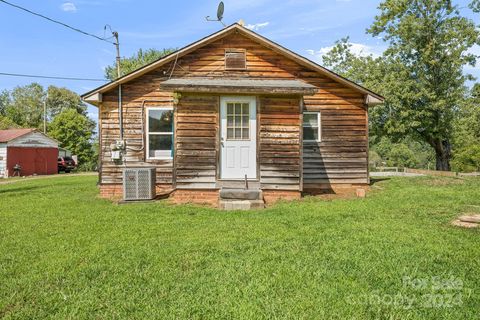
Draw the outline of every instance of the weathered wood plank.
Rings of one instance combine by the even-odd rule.
[[[314,96],[304,96],[304,110],[309,111],[320,111],[322,115],[322,141],[317,143],[307,143],[300,149],[301,130],[298,97],[260,96],[259,101],[258,146],[260,177],[280,179],[298,178],[300,167],[300,155],[303,151],[303,177],[310,185],[318,183],[360,183],[367,180],[366,172],[368,144],[366,122],[367,116],[362,95],[327,77],[287,59],[279,54],[248,39],[238,33],[218,40],[178,59],[175,69],[172,62],[123,85],[124,131],[128,146],[139,148],[142,144],[142,102],[147,99],[146,106],[173,106],[173,93],[160,89],[160,82],[168,79],[173,69],[172,77],[223,77],[287,79],[301,79],[320,88]],[[215,188],[214,184],[200,182],[203,177],[210,179],[216,175],[218,154],[218,96],[183,94],[176,108],[175,141],[177,176],[200,180],[181,184],[180,188]],[[100,157],[103,163],[101,170],[102,182],[120,183],[122,166],[111,162],[109,145],[117,140],[119,127],[118,118],[117,93],[115,89],[104,94],[100,110],[99,133],[102,147]],[[242,48],[246,50],[247,71],[225,71],[223,66],[225,48]],[[172,175],[172,163],[144,162],[145,151],[138,152],[128,151],[127,164],[141,165],[154,165],[161,169],[163,174]],[[262,188],[289,190],[298,190],[298,185],[271,182],[262,184]],[[352,174],[365,174],[365,179],[360,178],[350,179]],[[326,179],[318,179],[318,175],[328,175]]]

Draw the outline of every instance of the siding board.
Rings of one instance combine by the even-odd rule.
[[[239,34],[231,34],[179,58],[171,77],[251,78],[276,79],[300,79],[320,88],[315,95],[302,97],[304,111],[321,111],[322,141],[317,143],[305,143],[300,151],[301,136],[300,97],[272,96],[259,96],[258,137],[258,164],[262,188],[290,190],[301,190],[300,171],[304,184],[310,187],[327,183],[358,183],[368,181],[367,164],[368,140],[367,116],[363,95],[346,86],[301,65]],[[216,180],[219,144],[218,139],[219,103],[218,96],[198,95],[188,95],[183,93],[175,110],[175,143],[177,188],[213,188]],[[142,134],[142,104],[145,99],[145,106],[173,106],[173,93],[160,89],[161,82],[168,79],[175,63],[170,62],[123,85],[124,134],[129,146],[140,149],[145,138]],[[122,165],[111,162],[109,145],[118,139],[118,122],[117,89],[104,93],[99,115],[99,121],[101,141],[101,183],[121,183]],[[173,183],[173,160],[158,162],[145,162],[144,151],[128,153],[126,165],[156,165],[158,183]],[[224,54],[227,48],[246,49],[247,70],[224,70]]]

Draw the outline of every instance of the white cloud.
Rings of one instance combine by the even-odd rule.
[[[62,11],[69,12],[76,12],[77,10],[77,9],[74,3],[70,2],[65,2],[60,6]]]
[[[248,23],[245,27],[251,30],[257,31],[258,30],[261,28],[265,27],[269,25],[269,22],[262,22],[264,23],[249,24]]]
[[[364,44],[358,43],[351,43],[350,51],[357,56],[372,56],[376,58],[380,56],[384,50],[384,48],[380,46],[369,46]],[[329,46],[318,49],[320,50],[315,50],[309,49],[305,51],[311,56],[314,56],[316,60],[321,61],[322,56],[330,52],[333,48],[333,46]]]

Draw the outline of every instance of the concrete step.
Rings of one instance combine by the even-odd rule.
[[[258,209],[262,209],[266,206],[265,205],[263,200],[220,200],[219,203],[219,208],[223,210],[245,210]]]
[[[220,190],[220,199],[231,200],[263,200],[263,198],[262,191],[257,189],[237,189],[225,188]]]

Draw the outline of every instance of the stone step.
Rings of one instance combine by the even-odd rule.
[[[463,222],[476,223],[480,223],[480,214],[474,214],[470,215],[464,215],[459,217],[458,219]]]
[[[237,189],[225,188],[220,190],[220,199],[231,200],[263,200],[263,198],[262,191],[257,189]]]
[[[458,219],[457,219],[453,221],[452,220],[452,225],[465,228],[478,228],[480,224],[476,223],[462,221]]]
[[[220,200],[219,203],[219,208],[223,210],[245,210],[258,209],[262,209],[266,206],[265,205],[263,200]]]

